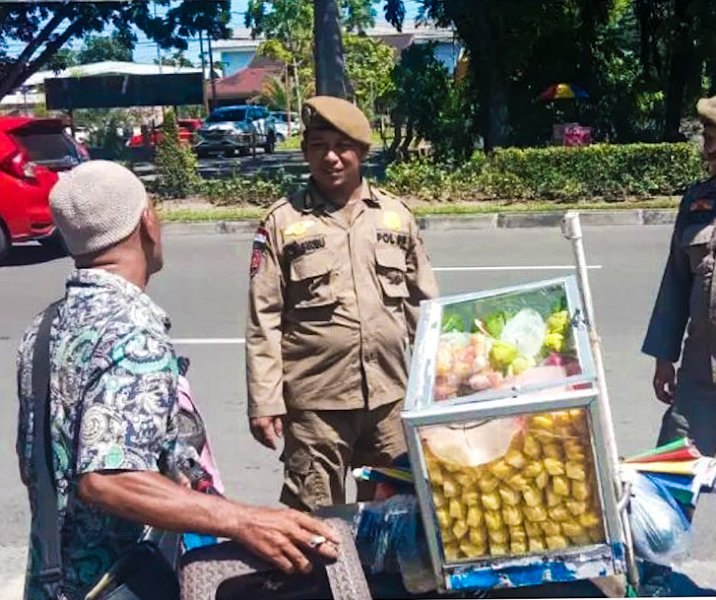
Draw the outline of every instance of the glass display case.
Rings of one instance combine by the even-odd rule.
[[[403,419],[417,493],[435,572],[441,589],[469,589],[532,585],[548,581],[568,581],[624,572],[624,540],[617,506],[614,466],[610,463],[606,440],[614,434],[602,415],[591,348],[577,283],[573,276],[501,290],[443,298],[423,303],[414,350]]]

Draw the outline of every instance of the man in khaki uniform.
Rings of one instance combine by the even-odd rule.
[[[714,260],[716,249],[716,177],[716,109],[716,97],[700,100],[696,107],[704,128],[704,157],[708,163],[712,178],[691,187],[682,200],[674,229],[669,256],[642,351],[656,358],[654,381],[654,387],[657,398],[669,406],[664,416],[659,439],[660,444],[684,436],[691,437],[702,453],[711,456],[716,452],[716,287],[714,280]],[[677,375],[674,365],[682,357]]]
[[[397,198],[371,186],[361,177],[360,164],[369,149],[372,129],[362,112],[346,100],[318,96],[306,102],[304,112],[305,133],[302,148],[311,173],[310,183],[300,192],[273,205],[256,233],[251,260],[250,306],[246,338],[248,410],[252,434],[262,444],[275,449],[277,437],[284,437],[285,480],[280,500],[289,506],[306,510],[345,501],[345,479],[348,466],[386,465],[405,450],[400,414],[407,376],[405,352],[414,335],[420,302],[437,294],[437,286],[410,210]],[[372,490],[359,484],[359,499],[366,499]]]

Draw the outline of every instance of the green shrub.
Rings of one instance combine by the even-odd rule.
[[[164,117],[162,138],[157,147],[155,162],[157,167],[158,178],[154,187],[154,191],[164,198],[184,198],[191,195],[197,190],[200,180],[198,173],[198,162],[190,147],[180,144],[177,122],[173,110],[167,110]]]
[[[671,144],[642,144],[614,145],[600,144],[577,148],[554,147],[546,148],[513,148],[499,149],[488,157],[478,153],[462,167],[454,168],[432,162],[424,158],[390,165],[386,173],[386,186],[396,193],[424,199],[457,200],[486,198],[512,200],[549,200],[569,202],[595,198],[616,202],[627,197],[643,197],[681,194],[688,185],[706,177],[706,172],[698,148],[688,143]]]
[[[276,201],[296,190],[300,182],[282,169],[278,169],[267,172],[259,171],[251,178],[237,174],[227,179],[203,180],[198,187],[198,192],[215,205],[222,206],[245,204],[263,207],[268,207]]]

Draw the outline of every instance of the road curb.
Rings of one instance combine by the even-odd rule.
[[[420,229],[433,231],[502,229],[559,227],[566,211],[550,211],[541,213],[497,213],[447,216],[441,215],[415,217]],[[635,209],[631,210],[589,210],[579,212],[583,226],[598,227],[657,225],[668,225],[674,223],[677,211],[673,209]],[[246,234],[254,233],[260,221],[255,219],[238,221],[209,221],[189,223],[166,223],[164,227],[166,232],[175,235]]]

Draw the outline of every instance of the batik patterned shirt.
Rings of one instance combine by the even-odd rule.
[[[142,536],[144,525],[115,516],[82,501],[78,495],[78,478],[88,472],[132,470],[160,472],[170,475],[176,472],[177,406],[177,362],[169,334],[169,322],[164,312],[140,289],[122,278],[103,270],[84,269],[76,271],[68,278],[65,298],[51,327],[50,342],[50,395],[51,435],[60,525],[64,593],[71,599],[82,598],[117,559]],[[24,336],[18,353],[19,422],[17,448],[22,480],[28,488],[32,514],[31,533],[25,596],[28,600],[44,599],[37,582],[39,537],[34,518],[36,507],[36,480],[31,461],[33,439],[32,406],[32,361],[35,341],[42,315],[38,315]]]

